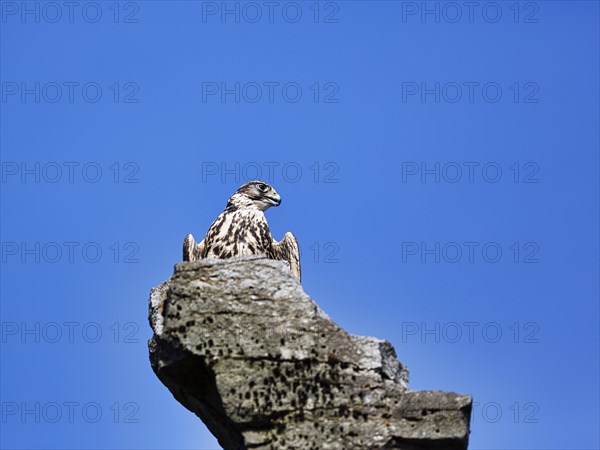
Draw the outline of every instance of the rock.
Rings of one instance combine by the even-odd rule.
[[[436,391],[409,391],[408,386],[408,371],[397,359],[394,349],[389,342],[375,338],[350,335],[335,324],[303,290],[284,262],[254,257],[224,260],[206,260],[176,265],[174,275],[151,291],[149,320],[155,335],[149,341],[150,358],[153,370],[178,401],[201,419],[225,449],[466,449],[468,441],[471,397]]]

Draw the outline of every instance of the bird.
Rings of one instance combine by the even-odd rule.
[[[191,262],[209,258],[224,259],[244,256],[257,255],[276,260],[283,260],[287,262],[292,273],[299,281],[301,280],[300,253],[298,242],[295,236],[290,232],[285,233],[282,240],[278,242],[272,237],[264,212],[271,207],[278,207],[281,203],[281,196],[268,184],[259,180],[253,180],[242,185],[230,197],[223,212],[217,217],[209,228],[204,238],[200,243],[196,243],[192,233],[186,236],[183,243],[183,262]]]

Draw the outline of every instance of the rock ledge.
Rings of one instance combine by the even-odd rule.
[[[397,359],[394,349],[389,342],[375,338],[350,335],[335,324],[304,291],[283,262],[260,258],[225,259],[176,264],[174,276],[151,290],[149,320],[155,335],[149,341],[150,358],[153,370],[178,401],[201,419],[215,436],[224,449],[336,449],[466,449],[468,441],[471,397],[438,391],[409,391],[408,386],[408,371]]]

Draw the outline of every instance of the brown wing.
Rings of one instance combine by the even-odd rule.
[[[185,238],[183,244],[183,261],[188,262],[192,262],[201,259],[201,255],[203,251],[204,247],[204,240],[197,244],[192,234],[188,234]]]
[[[301,279],[300,256],[299,246],[296,237],[288,231],[280,242],[273,241],[272,245],[273,251],[273,259],[283,260],[287,261],[294,276],[300,281]]]

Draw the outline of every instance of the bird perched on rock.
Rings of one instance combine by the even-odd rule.
[[[260,255],[273,259],[287,261],[294,276],[301,280],[300,255],[297,239],[288,231],[280,242],[275,241],[271,235],[264,211],[273,206],[279,206],[281,202],[281,197],[270,185],[261,181],[251,181],[241,186],[230,198],[225,209],[211,225],[204,238],[200,243],[196,243],[194,238],[190,233],[185,237],[183,245],[183,261],[194,261],[206,258],[224,259],[239,256]]]

